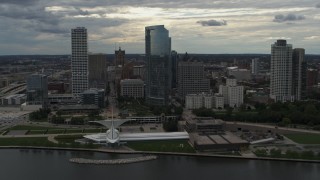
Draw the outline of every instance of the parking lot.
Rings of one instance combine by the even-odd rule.
[[[20,122],[26,119],[27,118],[28,112],[18,112],[4,111],[0,111],[0,130],[9,126],[15,125]]]

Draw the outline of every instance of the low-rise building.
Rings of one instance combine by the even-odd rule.
[[[25,94],[14,94],[16,95],[11,95],[3,97],[0,100],[0,105],[20,105],[26,102],[26,98],[27,98]]]
[[[121,88],[121,96],[126,97],[140,98],[144,98],[144,82],[140,79],[123,79],[125,80],[121,80],[120,84]]]
[[[225,122],[220,119],[216,119],[209,117],[198,117],[196,118],[187,120],[186,123],[186,131],[190,133],[209,134],[220,134],[224,132],[225,126]]]
[[[202,93],[203,94],[190,94],[186,95],[185,103],[185,107],[188,109],[196,109],[203,108],[203,107],[208,109],[215,108],[223,108],[224,106],[224,98],[222,95],[218,94],[215,95]]]
[[[230,107],[240,107],[243,103],[243,99],[244,87],[242,86],[237,86],[237,81],[236,79],[232,77],[233,78],[228,78],[226,81],[226,85],[220,85],[219,88],[219,94],[221,94],[224,98],[224,104],[229,106]]]
[[[224,107],[224,97],[220,94],[215,94],[213,98],[213,107],[216,109],[223,109]]]
[[[99,108],[103,108],[105,105],[104,99],[105,97],[105,93],[104,89],[100,89],[92,88],[88,90],[87,90],[80,94],[80,103],[83,105],[95,105],[99,107]]]

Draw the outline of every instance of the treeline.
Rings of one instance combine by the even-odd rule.
[[[42,121],[47,120],[48,116],[49,113],[51,112],[50,109],[44,109],[40,108],[40,109],[29,114],[29,119],[32,121]]]
[[[214,117],[215,114],[212,109],[200,108],[201,109],[196,109],[192,110],[192,113],[199,117]]]
[[[183,108],[181,107],[177,107],[173,105],[169,105],[167,106],[150,106],[150,111],[155,115],[161,115],[163,113],[166,115],[178,115],[178,116],[182,115],[183,111]]]
[[[279,102],[268,105],[257,103],[254,111],[245,109],[246,110],[241,110],[237,112],[232,112],[232,109],[228,112],[224,114],[216,114],[215,117],[230,121],[241,121],[263,123],[276,123],[280,125],[294,124],[298,124],[312,126],[316,129],[320,128],[320,102],[298,102],[282,103]]]
[[[268,152],[264,149],[259,149],[253,152],[259,157],[263,157],[280,158],[295,159],[299,159],[316,160],[320,160],[320,153],[316,153],[312,151],[304,151],[300,152],[289,150],[283,152],[279,149],[271,149],[270,152]]]

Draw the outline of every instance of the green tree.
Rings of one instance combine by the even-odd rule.
[[[167,120],[163,122],[163,127],[166,132],[173,132],[178,131],[178,121],[175,119],[170,119],[172,120]]]

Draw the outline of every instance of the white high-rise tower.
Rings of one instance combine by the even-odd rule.
[[[291,44],[287,44],[286,40],[276,40],[278,41],[271,45],[271,63],[270,86],[270,98],[276,101],[286,102],[287,101],[294,101],[294,97],[292,91],[292,75],[293,75],[292,71],[293,67],[292,56],[292,46]]]
[[[88,89],[88,75],[89,77],[88,68],[88,52],[87,33],[87,29],[83,27],[78,27],[76,28],[71,30],[71,35],[72,53],[71,60],[72,82],[72,94],[76,97],[78,97],[80,93]]]

